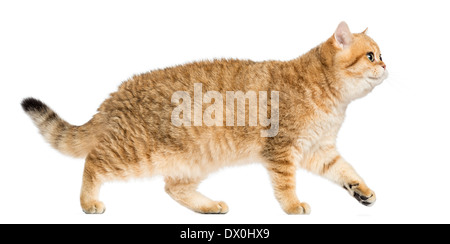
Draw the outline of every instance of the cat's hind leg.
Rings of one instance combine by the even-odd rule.
[[[80,198],[81,207],[86,214],[100,214],[104,213],[105,209],[105,205],[100,201],[98,200],[101,184],[102,186],[102,177],[99,173],[98,168],[98,164],[95,162],[99,160],[95,155],[91,153],[86,159],[85,167],[84,169],[82,186]]]
[[[194,211],[199,213],[212,214],[224,214],[228,212],[228,207],[226,203],[222,201],[213,201],[197,191],[197,187],[202,180],[196,179],[175,179],[171,177],[165,177],[165,191],[175,200],[182,205]]]
[[[101,145],[100,145],[89,153],[86,159],[84,170],[80,199],[81,206],[84,212],[88,214],[102,214],[105,210],[105,206],[99,199],[100,188],[105,181],[127,179],[128,175],[133,174],[133,168],[131,162],[133,158],[122,156],[126,155],[121,147],[113,146],[117,144],[107,142]]]

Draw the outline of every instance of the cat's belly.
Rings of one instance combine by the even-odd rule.
[[[236,155],[235,152],[223,152],[217,158],[213,159],[209,157],[205,157],[204,155],[189,155],[183,154],[167,156],[161,155],[155,155],[153,162],[150,162],[149,175],[161,175],[176,178],[184,178],[199,179],[206,178],[207,175],[224,167],[242,165],[264,161],[257,153],[250,153],[243,155]]]

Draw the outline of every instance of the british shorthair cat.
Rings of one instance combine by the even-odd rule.
[[[197,185],[211,173],[223,167],[251,162],[259,162],[267,169],[276,198],[285,212],[289,214],[310,214],[310,206],[298,199],[296,191],[296,169],[300,167],[331,180],[345,189],[363,205],[372,205],[376,200],[375,194],[336,149],[336,136],[343,122],[347,106],[350,102],[367,94],[387,77],[386,65],[382,60],[379,47],[365,32],[352,34],[346,23],[341,21],[333,35],[324,42],[298,58],[288,61],[268,61],[260,62],[227,59],[197,62],[154,71],[134,76],[120,85],[119,89],[103,102],[91,120],[84,125],[74,126],[61,119],[53,110],[37,99],[25,98],[21,106],[32,119],[50,145],[64,154],[85,159],[85,164],[80,197],[81,207],[85,213],[98,214],[105,212],[105,205],[98,199],[102,183],[113,180],[123,180],[136,177],[164,176],[166,193],[183,206],[200,213],[227,213],[229,209],[225,202],[212,200],[197,191]]]

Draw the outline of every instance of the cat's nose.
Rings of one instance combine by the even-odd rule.
[[[386,69],[386,65],[384,64],[382,64],[383,69]]]

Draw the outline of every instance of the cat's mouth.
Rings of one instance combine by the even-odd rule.
[[[381,77],[368,77],[369,80],[375,82],[383,78]]]
[[[385,71],[381,75],[377,77],[375,76],[368,76],[365,80],[371,87],[372,89],[376,86],[380,84],[381,82],[387,78],[389,72]]]
[[[368,79],[364,79],[366,82],[371,88],[372,89],[376,86],[380,84],[384,79],[384,75],[383,75],[379,77],[374,77],[370,76],[366,78]]]

